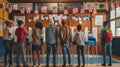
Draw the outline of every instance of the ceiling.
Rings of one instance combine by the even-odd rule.
[[[50,3],[73,3],[86,2],[84,1],[89,2],[97,2],[95,1],[102,2],[106,0],[8,0],[9,2],[14,3],[30,3],[37,2]]]

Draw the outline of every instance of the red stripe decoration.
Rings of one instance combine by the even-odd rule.
[[[108,0],[106,0],[105,4],[106,2],[106,11],[109,11],[109,7],[108,9],[109,5],[107,4],[109,4]]]
[[[84,6],[81,6],[81,11],[80,9],[81,14],[85,13],[85,11]]]
[[[66,8],[64,11],[64,14],[68,14],[68,10]]]
[[[93,9],[91,5],[88,5],[88,8],[89,12],[92,12]]]
[[[73,8],[72,11],[73,15],[74,14],[78,13],[78,8]]]
[[[111,4],[111,10],[114,10],[115,8],[115,3],[113,1]]]
[[[47,8],[48,7],[45,6],[41,7],[41,13],[47,13]]]
[[[93,14],[96,15],[97,13],[97,11],[95,7],[93,9]]]

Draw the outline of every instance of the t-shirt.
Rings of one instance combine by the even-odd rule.
[[[80,43],[76,44],[77,46],[83,45],[84,46],[85,45],[85,35],[84,35],[84,32],[78,32],[75,34],[75,39],[77,41],[77,38],[79,38],[80,39]],[[77,34],[79,34],[77,35]],[[78,35],[80,35],[78,36]]]
[[[107,28],[106,29],[105,27],[101,29],[101,39],[102,45],[105,44],[105,36],[104,36],[106,32]]]
[[[17,37],[17,42],[18,44],[25,43],[26,43],[26,36],[28,32],[27,33],[27,29],[19,27],[19,28],[16,29],[15,34]]]
[[[33,39],[32,43],[35,45],[40,45],[41,44],[41,40],[40,36],[42,35],[42,30],[38,29],[40,28],[35,28],[33,31],[32,37]]]

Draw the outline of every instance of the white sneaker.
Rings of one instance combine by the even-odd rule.
[[[38,65],[38,67],[41,67],[41,65]]]
[[[33,67],[36,67],[36,65],[33,65]]]

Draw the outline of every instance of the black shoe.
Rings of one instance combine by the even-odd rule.
[[[49,67],[49,65],[44,66],[47,67]]]
[[[85,65],[80,66],[83,67],[85,67]]]
[[[110,64],[109,62],[108,66],[112,66],[111,62]]]
[[[65,63],[64,65],[63,63],[62,67],[66,67]]]
[[[72,64],[69,64],[69,67],[72,67]]]
[[[103,62],[102,66],[106,66],[105,62],[104,64]]]
[[[20,67],[20,65],[17,65],[17,67]]]
[[[77,67],[80,67],[80,64],[78,64]]]
[[[30,67],[28,65],[24,65],[23,67]]]

